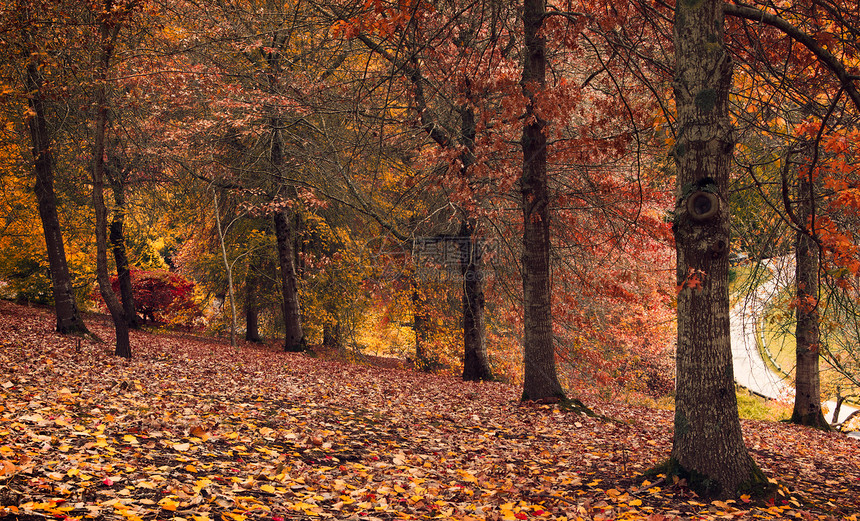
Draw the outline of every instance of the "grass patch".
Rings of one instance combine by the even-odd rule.
[[[742,388],[736,390],[739,416],[742,419],[776,421],[784,420],[791,417],[792,409],[790,405],[782,404],[774,400],[769,400],[753,394]],[[630,405],[636,405],[670,411],[674,410],[674,398],[671,394],[657,399],[646,397]]]
[[[738,411],[740,418],[745,419],[758,420],[779,421],[787,419],[791,417],[792,407],[788,405],[779,403],[774,400],[769,400],[753,394],[745,390],[738,390],[736,393],[738,404]]]

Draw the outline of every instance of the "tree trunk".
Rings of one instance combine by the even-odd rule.
[[[288,352],[300,352],[305,350],[306,343],[301,322],[301,315],[297,285],[297,276],[293,243],[293,235],[290,223],[290,215],[287,207],[275,211],[273,217],[277,241],[278,257],[281,273],[283,304],[283,313],[285,325],[285,335],[284,350]],[[277,118],[273,117],[270,121],[271,134],[270,153],[270,161],[275,179],[279,176],[283,161],[283,149],[280,131],[281,123]]]
[[[303,334],[297,286],[297,279],[294,261],[294,255],[288,215],[286,210],[280,210],[275,212],[273,216],[277,240],[279,265],[281,271],[284,319],[285,325],[285,337],[284,350],[295,352],[305,351],[305,339]]]
[[[214,198],[216,226],[222,253],[222,259],[225,266],[225,270],[228,284],[228,294],[231,310],[230,342],[232,347],[237,347],[236,331],[237,327],[237,315],[233,282],[232,275],[232,266],[228,258],[226,249],[224,233],[221,225],[219,204],[218,203],[217,192],[214,192]]]
[[[127,211],[125,201],[125,173],[120,169],[116,169],[111,176],[111,170],[106,169],[114,197],[115,206],[110,227],[109,239],[112,245],[113,255],[116,266],[121,298],[125,316],[129,328],[136,329],[140,327],[133,297],[132,283],[124,237],[124,219]]]
[[[676,201],[673,228],[676,243],[678,296],[677,381],[673,447],[668,472],[686,478],[691,487],[704,495],[730,496],[745,488],[756,494],[768,482],[748,453],[743,440],[737,409],[730,342],[728,280],[728,257],[730,234],[730,215],[728,202],[729,172],[733,143],[731,123],[728,117],[728,94],[731,83],[732,65],[724,45],[723,0],[702,0],[697,2],[679,2],[676,7],[674,33],[676,60],[674,82],[678,131],[674,154],[677,166]]]
[[[46,118],[39,67],[35,57],[30,57],[24,76],[24,82],[28,97],[29,114],[27,120],[34,161],[35,179],[35,193],[44,234],[50,271],[55,311],[57,320],[56,331],[63,334],[80,333],[88,333],[87,329],[80,316],[74,293],[66,257],[58,214],[56,198],[53,186],[53,159]]]
[[[334,323],[330,322],[323,323],[323,345],[330,349],[334,349],[339,353],[344,353],[345,351],[341,337],[341,328],[339,320],[335,319]]]
[[[493,376],[490,368],[486,346],[484,319],[484,300],[481,244],[475,234],[475,221],[469,218],[465,209],[459,233],[460,263],[460,271],[462,275],[463,329],[464,354],[463,359],[463,381],[483,381],[492,380]],[[461,165],[460,175],[464,179],[468,179],[468,168],[476,162],[474,156],[476,128],[474,109],[467,103],[461,107],[461,141],[465,151],[460,155]],[[464,97],[471,102],[473,97],[469,77],[464,80]]]
[[[564,393],[557,377],[552,329],[549,217],[547,175],[547,139],[544,133],[545,122],[536,113],[534,105],[536,95],[544,88],[546,81],[545,39],[539,33],[546,10],[545,0],[524,0],[525,60],[522,81],[523,91],[528,100],[521,143],[523,154],[523,171],[521,181],[523,220],[524,227],[523,238],[522,271],[524,299],[524,379],[522,400],[564,399]]]
[[[820,336],[819,331],[819,248],[807,231],[798,231],[795,244],[796,266],[796,350],[795,399],[791,422],[827,431],[831,429],[823,414],[820,395],[819,359]],[[798,186],[798,202],[795,207],[799,224],[807,225],[813,216],[814,210],[814,186],[808,177],[801,177]]]
[[[100,60],[96,75],[97,81],[95,100],[97,114],[94,132],[93,165],[92,175],[93,179],[93,187],[92,196],[95,215],[97,256],[97,276],[100,292],[110,312],[114,324],[116,335],[115,355],[131,359],[129,329],[123,307],[117,296],[113,291],[108,271],[107,252],[107,212],[104,200],[105,138],[108,117],[106,79],[114,41],[120,26],[115,25],[106,18],[100,24],[100,39],[101,45]],[[111,13],[111,0],[105,2],[105,13]]]
[[[245,301],[246,331],[245,336],[245,340],[258,343],[262,341],[259,332],[259,309],[257,301],[258,280],[255,263],[250,262],[245,283],[246,296]]]
[[[474,226],[468,219],[464,219],[461,224],[459,239],[461,271],[463,278],[463,331],[464,343],[463,380],[470,381],[485,381],[493,378],[488,359],[486,345],[484,326],[484,308],[483,275],[481,268],[481,261],[482,255],[481,246],[474,234]]]
[[[415,339],[415,357],[414,366],[420,370],[426,370],[430,365],[425,350],[426,333],[425,300],[421,292],[420,281],[417,274],[413,274],[412,283],[413,324],[413,331]]]

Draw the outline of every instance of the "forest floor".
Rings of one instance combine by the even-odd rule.
[[[672,432],[672,412],[610,403],[588,403],[607,420],[561,411],[555,406],[518,402],[519,388],[499,383],[472,383],[395,368],[353,364],[244,344],[238,350],[218,341],[179,335],[133,332],[133,360],[112,357],[112,332],[105,320],[88,319],[88,325],[105,343],[55,334],[51,311],[0,302],[0,520],[61,519],[295,520],[300,519],[475,519],[502,520],[553,519],[856,519],[860,513],[860,444],[857,440],[775,422],[743,421],[745,437],[753,458],[779,486],[775,498],[714,501],[695,496],[683,483],[644,478],[642,472],[669,456]]]

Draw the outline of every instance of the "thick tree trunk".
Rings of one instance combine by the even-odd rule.
[[[133,297],[132,283],[124,237],[124,219],[127,211],[125,201],[125,173],[118,169],[113,174],[108,176],[114,197],[115,206],[111,221],[109,238],[112,246],[113,255],[116,266],[121,299],[125,315],[129,328],[136,329],[140,327]],[[110,174],[110,170],[105,172]]]
[[[284,319],[285,325],[285,335],[284,350],[296,352],[305,350],[305,340],[302,328],[293,248],[289,220],[286,210],[275,211],[273,216],[277,240],[279,265],[281,271]]]
[[[728,95],[732,74],[732,65],[724,45],[723,0],[703,0],[696,2],[679,2],[676,7],[674,32],[676,59],[674,83],[678,131],[674,154],[677,165],[676,203],[673,228],[676,240],[678,297],[677,379],[674,441],[668,472],[686,478],[693,488],[703,494],[729,496],[746,487],[752,492],[768,483],[745,448],[737,410],[730,342],[728,276],[730,217],[728,201],[729,171],[733,145],[732,130],[728,114]]]
[[[545,0],[524,0],[525,61],[523,71],[522,86],[525,96],[529,99],[521,143],[523,154],[523,171],[521,181],[523,220],[524,227],[523,238],[522,271],[524,299],[524,369],[523,400],[561,399],[565,397],[557,377],[552,329],[550,255],[550,229],[548,199],[547,160],[547,139],[544,133],[545,122],[541,120],[534,107],[534,97],[544,88],[546,81],[545,39],[539,33],[546,10]]]
[[[44,234],[51,277],[54,303],[57,321],[56,330],[61,334],[78,333],[86,333],[87,329],[80,316],[75,297],[68,267],[58,215],[56,198],[53,186],[53,158],[47,125],[44,103],[41,90],[42,86],[38,63],[31,57],[24,75],[24,81],[28,96],[29,114],[27,120],[34,161],[35,179],[35,192]]]
[[[820,339],[819,330],[819,249],[812,237],[804,231],[798,231],[795,244],[796,266],[796,350],[795,399],[791,422],[824,430],[831,430],[823,414],[820,397],[819,354]],[[804,224],[808,223],[814,212],[813,183],[807,178],[801,177],[798,187],[798,202],[796,206],[796,214],[799,221]]]
[[[245,341],[256,342],[262,342],[259,332],[259,309],[257,301],[258,280],[255,263],[250,262],[245,282],[246,297],[245,302],[246,329],[245,336]]]
[[[487,354],[484,325],[484,308],[483,277],[481,266],[482,253],[480,244],[474,234],[474,225],[465,218],[461,224],[459,239],[461,271],[463,277],[463,331],[464,343],[463,380],[470,381],[485,381],[493,378]]]
[[[106,78],[114,41],[118,28],[105,19],[101,24],[101,50],[99,66],[97,72],[97,83],[95,101],[97,114],[94,131],[93,168],[92,172],[93,184],[92,196],[95,215],[97,258],[97,276],[100,292],[110,312],[114,324],[116,335],[115,355],[131,359],[129,329],[123,307],[117,296],[113,291],[108,271],[107,252],[107,213],[104,197],[105,139],[108,112],[107,105]],[[107,0],[104,12],[110,13],[111,1]]]

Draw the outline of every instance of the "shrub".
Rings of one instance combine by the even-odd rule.
[[[132,293],[137,313],[142,317],[144,322],[166,322],[174,324],[191,325],[195,319],[202,315],[199,308],[192,298],[195,284],[175,273],[164,270],[143,270],[132,268],[130,272],[132,281]],[[120,293],[118,277],[114,276],[111,280],[114,292]]]

